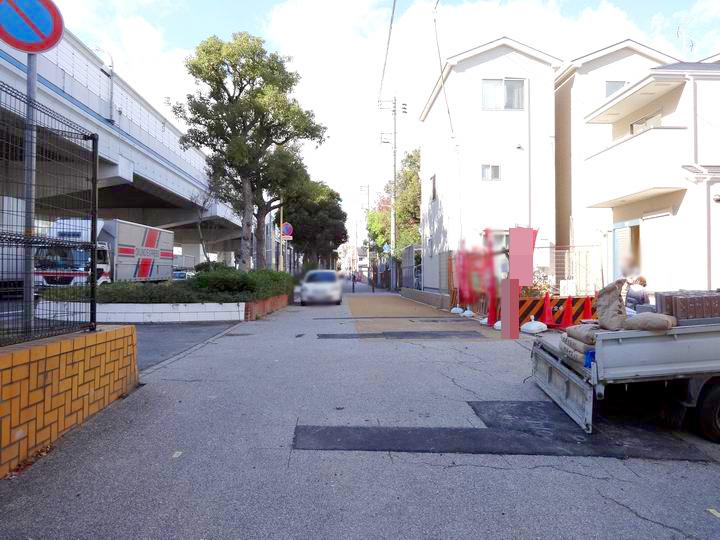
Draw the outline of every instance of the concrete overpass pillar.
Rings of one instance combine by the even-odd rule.
[[[221,262],[229,266],[234,267],[235,265],[235,254],[232,252],[220,252],[218,255],[218,262]]]
[[[202,248],[202,244],[181,244],[183,258],[186,259],[190,258],[194,259],[194,266],[206,261]]]

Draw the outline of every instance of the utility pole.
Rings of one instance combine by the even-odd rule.
[[[371,260],[371,253],[370,249],[371,243],[371,239],[369,227],[370,201],[370,185],[368,184],[360,187],[360,191],[367,191],[366,221],[367,245],[367,253],[368,267],[367,272],[368,284],[370,284],[372,267]]]
[[[397,153],[398,149],[397,142],[397,137],[398,133],[397,126],[398,106],[397,97],[393,97],[392,101],[379,101],[380,110],[391,110],[393,117],[393,131],[392,135],[393,157],[393,175],[391,185],[391,229],[390,233],[391,239],[391,279],[390,290],[394,290],[397,284],[397,266],[395,260],[397,255],[396,250],[397,233],[396,220],[397,175]],[[407,114],[407,104],[402,103],[402,113]],[[389,143],[390,141],[381,140],[384,143]]]
[[[396,245],[396,207],[397,185],[397,100],[394,96],[392,109],[393,113],[393,174],[391,200],[391,286],[391,290],[395,289],[397,282]]]

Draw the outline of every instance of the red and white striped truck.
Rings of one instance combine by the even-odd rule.
[[[98,284],[117,282],[165,281],[172,279],[174,232],[120,220],[98,220],[97,257]],[[35,256],[35,285],[39,287],[77,285],[87,283],[90,272],[90,254],[85,250],[66,247],[39,248]],[[64,240],[81,242],[89,239],[90,223],[86,220],[58,220],[52,227],[51,236]]]

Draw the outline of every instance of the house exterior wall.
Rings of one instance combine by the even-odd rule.
[[[602,245],[604,233],[612,228],[612,214],[608,209],[590,209],[594,185],[589,181],[590,173],[585,159],[605,147],[612,138],[612,126],[587,124],[584,118],[606,100],[606,81],[625,81],[629,83],[638,80],[652,68],[657,66],[661,63],[629,49],[624,49],[607,55],[581,66],[574,74],[569,99],[565,96],[557,106],[569,107],[571,138],[569,147],[560,156],[561,162],[556,165],[559,169],[566,168],[568,158],[570,162],[570,182],[565,181],[562,189],[560,201],[570,201],[570,207],[559,210],[571,216],[566,222],[570,227],[566,230],[560,230],[558,238],[573,245]]]
[[[695,164],[713,168],[720,164],[720,149],[717,145],[720,89],[720,81],[705,79],[695,80],[690,76],[685,84],[609,126],[616,140],[608,140],[609,147],[587,159],[588,177],[595,188],[589,202],[616,201],[611,211],[613,233],[608,237],[611,243],[614,237],[617,249],[617,237],[625,227],[634,227],[639,239],[639,267],[651,290],[702,289],[720,287],[720,278],[718,236],[720,232],[720,205],[713,200],[720,178],[697,177],[683,167]],[[661,125],[635,135],[630,134],[630,123],[657,111],[663,111]],[[619,268],[616,260],[610,269],[610,277],[618,277]],[[649,194],[639,200],[629,197],[642,192]],[[674,191],[653,195],[659,189]]]
[[[423,124],[422,163],[422,224],[424,255],[423,283],[427,289],[441,288],[439,253],[459,248],[461,238],[468,247],[480,245],[484,229],[505,230],[517,226],[532,226],[539,229],[539,245],[550,245],[555,243],[555,169],[554,156],[555,116],[553,104],[554,71],[551,66],[507,46],[502,46],[458,63],[446,83],[446,90],[453,115],[454,141],[450,132],[443,94],[439,95]],[[525,79],[525,102],[522,110],[483,111],[482,100],[483,79],[507,79]],[[500,166],[501,181],[482,181],[482,164]],[[437,200],[432,201],[432,176],[436,178]]]
[[[695,78],[697,101],[697,129],[698,153],[696,162],[707,165],[713,165],[720,164],[720,118],[720,80],[714,80]]]

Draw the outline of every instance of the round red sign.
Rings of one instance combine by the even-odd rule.
[[[62,16],[56,5],[50,0],[0,0],[0,38],[14,48],[29,53],[40,53],[51,49],[57,45],[62,38],[64,27]]]

